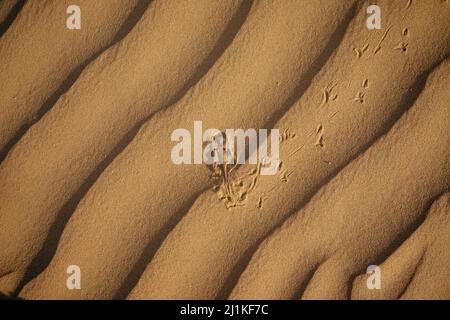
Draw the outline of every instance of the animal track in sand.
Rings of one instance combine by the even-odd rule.
[[[400,0],[378,0],[388,30],[368,31],[364,24],[368,0],[354,6],[350,0],[285,1],[223,2],[173,0],[169,2],[153,0],[135,28],[118,44],[92,62],[64,96],[20,139],[0,167],[0,291],[14,291],[24,298],[144,299],[277,298],[448,298],[450,283],[448,245],[448,195],[438,198],[448,190],[448,144],[448,62],[442,62],[450,51],[449,13],[443,2],[408,1]],[[251,165],[219,164],[175,167],[170,161],[169,133],[174,129],[192,124],[193,119],[202,119],[209,128],[280,128],[280,170],[276,176],[260,176],[262,164]],[[383,290],[367,293],[365,269],[371,263],[382,268]],[[83,274],[82,290],[66,290],[66,265],[79,264]],[[409,44],[406,52],[392,49],[402,41]],[[30,45],[26,41],[10,42],[10,48]],[[44,86],[46,82],[26,83],[23,88]],[[135,128],[123,142],[120,138],[135,123]],[[25,278],[22,272],[28,266],[32,272]],[[46,70],[39,62],[35,68]],[[317,20],[317,13],[326,15]]]
[[[389,32],[392,27],[392,25],[389,25],[386,30],[381,37],[379,41],[375,47],[373,51],[373,55],[377,54],[381,49],[381,45],[386,38]]]
[[[368,79],[364,79],[362,83],[362,88],[366,89],[367,88],[369,87],[369,81]]]
[[[354,99],[352,100],[358,102],[362,104],[364,103],[365,93],[360,91],[358,91]]]
[[[408,43],[402,41],[393,49],[398,50],[399,50],[403,53],[406,53],[408,49]]]
[[[411,5],[413,0],[407,0],[406,4],[405,9],[408,9]]]
[[[362,48],[353,48],[354,52],[355,50],[356,56],[357,58],[361,58],[364,52],[368,49],[369,45],[367,42]]]
[[[236,164],[230,164],[226,161],[222,164],[213,163],[212,170],[213,171],[212,178],[215,182],[213,189],[218,195],[219,200],[223,201],[227,209],[233,208],[239,206],[244,206],[247,201],[248,194],[255,188],[261,169],[261,163],[259,163],[245,175],[237,176],[235,170],[237,166]]]
[[[323,127],[321,124],[317,127],[316,132],[317,137],[316,140],[315,145],[322,148],[324,147]]]
[[[328,103],[330,101],[335,101],[338,97],[338,95],[332,91],[336,87],[337,83],[330,83],[326,88],[322,89],[322,97],[323,95],[322,101],[322,105],[324,105]]]

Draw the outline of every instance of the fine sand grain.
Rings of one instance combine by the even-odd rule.
[[[316,4],[307,6],[296,1],[284,1],[276,6],[267,2],[257,2],[231,45],[220,59],[208,73],[180,102],[157,114],[147,122],[129,145],[104,172],[77,208],[62,237],[57,254],[61,254],[60,264],[51,264],[43,274],[29,286],[39,288],[41,282],[49,289],[40,288],[32,291],[42,295],[48,293],[50,297],[56,294],[80,295],[84,292],[69,292],[56,281],[55,286],[44,280],[48,275],[59,274],[66,262],[75,259],[89,272],[88,284],[99,289],[109,279],[114,279],[117,289],[139,261],[140,255],[150,244],[157,242],[162,228],[173,221],[196,196],[211,184],[206,166],[174,166],[169,156],[173,143],[166,139],[161,140],[160,136],[170,137],[170,133],[176,128],[191,128],[195,120],[202,120],[205,128],[235,128],[262,127],[290,95],[309,68],[313,57],[320,54],[332,33],[346,16],[345,12],[352,7],[352,1],[344,4],[340,1],[333,2],[336,10],[340,10],[343,14],[336,16],[330,12],[329,19],[314,25],[316,14],[331,4],[324,0],[321,7]],[[310,38],[310,29],[301,28],[300,21],[308,20],[317,37],[323,35],[322,45],[313,46],[316,40]],[[96,226],[96,232],[86,232],[83,243],[71,241],[78,238],[77,232]],[[96,222],[104,219],[105,211],[112,217],[100,233]],[[94,256],[98,259],[104,258],[105,267],[101,270],[91,263]],[[110,291],[113,286],[110,280],[105,289]],[[277,50],[284,43],[290,46],[283,50]],[[226,108],[232,108],[234,113],[222,112]],[[305,43],[314,48],[305,51]],[[117,269],[117,264],[122,264],[127,264]],[[100,294],[90,290],[85,292]],[[108,291],[108,297],[114,292]]]
[[[13,11],[14,7],[19,3],[19,0],[4,0],[0,2],[0,25],[2,29],[0,29],[0,36],[3,32],[3,29],[7,29],[7,25],[9,26],[10,22],[8,18],[10,15],[14,14]]]
[[[133,297],[165,298],[169,297],[186,298],[224,298],[260,239],[307,199],[344,165],[358,154],[371,142],[386,131],[397,116],[410,107],[409,91],[417,90],[417,84],[412,79],[427,76],[429,68],[439,61],[450,49],[448,45],[440,51],[426,51],[425,43],[432,41],[425,36],[429,33],[425,30],[414,38],[417,45],[413,50],[425,58],[411,68],[398,68],[399,64],[410,66],[406,57],[389,50],[382,50],[380,59],[355,60],[354,52],[350,50],[359,37],[353,30],[362,24],[364,13],[354,19],[334,58],[323,68],[324,72],[319,74],[302,97],[275,126],[296,134],[295,138],[287,140],[281,144],[281,157],[283,165],[280,177],[262,177],[254,192],[248,196],[248,205],[230,212],[213,199],[218,197],[209,191],[187,214],[165,241],[135,290]],[[337,93],[337,99],[324,102],[323,90],[330,84],[336,84],[331,94]],[[357,91],[367,91],[364,103],[354,101]],[[437,42],[442,37],[448,37],[446,30],[435,29]],[[414,20],[413,16],[398,22],[407,25]],[[396,39],[386,39],[386,46],[394,46]],[[362,88],[363,79],[368,79],[368,88]],[[288,175],[286,183],[280,183],[282,176]],[[393,6],[392,13],[398,20],[398,13]],[[390,91],[386,87],[386,83],[394,83]],[[414,12],[418,17],[423,7]],[[381,67],[389,72],[377,72]],[[239,176],[245,176],[246,167]],[[256,204],[262,201],[261,208]],[[342,64],[350,66],[343,69]],[[350,88],[343,92],[341,88]],[[441,19],[448,19],[448,14]]]
[[[0,196],[3,200],[0,210],[0,221],[7,229],[0,234],[0,241],[9,245],[0,254],[0,273],[9,272],[14,281],[20,280],[24,270],[43,245],[50,228],[55,229],[55,220],[63,219],[107,164],[131,138],[142,121],[156,111],[166,106],[190,81],[214,49],[217,42],[227,30],[229,23],[240,7],[240,1],[229,1],[212,5],[207,0],[192,2],[187,11],[182,1],[158,2],[153,3],[134,29],[124,40],[108,50],[86,68],[74,85],[38,123],[32,127],[14,148],[0,167],[0,179],[4,182],[0,187]],[[14,230],[19,227],[28,229],[26,233],[17,234]],[[213,23],[213,28],[208,24],[198,24],[197,20]],[[186,52],[191,43],[196,43],[195,47]],[[174,19],[178,24],[169,25]],[[124,87],[124,78],[129,80]]]
[[[2,115],[0,119],[0,161],[11,146],[17,141],[27,127],[49,109],[55,102],[55,95],[59,95],[65,91],[82,68],[102,50],[109,45],[120,36],[119,31],[126,32],[129,28],[132,13],[141,0],[131,0],[125,2],[121,0],[101,0],[97,1],[83,0],[78,1],[77,5],[83,7],[83,26],[79,33],[74,33],[66,28],[66,9],[72,2],[68,0],[52,0],[50,1],[27,1],[11,26],[0,40],[0,82],[2,86],[0,93],[0,100],[2,104]],[[11,0],[2,6],[7,7],[11,5]]]
[[[81,10],[81,30],[66,29],[68,0],[27,1],[5,0],[0,5],[0,295],[32,299],[450,299],[450,59],[450,2],[441,0],[238,0],[222,1],[200,0],[120,0],[76,1]],[[261,163],[237,165],[173,164],[171,132],[183,128],[193,133],[194,121],[202,121],[203,129],[280,129],[280,163],[277,175],[260,176]],[[381,10],[381,29],[367,29],[367,7],[375,3]],[[67,268],[73,264],[81,268],[81,289],[69,290]],[[366,269],[372,265],[380,267],[381,289],[369,290]]]
[[[415,104],[385,136],[366,152],[340,172],[334,179],[318,192],[306,206],[289,219],[260,245],[230,296],[235,299],[248,298],[285,298],[340,299],[348,297],[352,276],[387,253],[391,245],[399,240],[400,235],[410,230],[430,202],[449,188],[449,171],[442,165],[450,162],[448,150],[442,150],[439,146],[449,144],[450,135],[447,129],[449,113],[447,102],[450,96],[450,91],[444,89],[448,86],[450,61],[446,61],[432,76],[423,92]],[[290,248],[286,249],[284,243],[290,243]],[[331,277],[338,270],[339,277]],[[368,172],[377,172],[368,178]],[[306,285],[304,292],[298,291]]]
[[[450,299],[450,284],[448,280],[450,273],[449,265],[450,261],[450,250],[448,250],[448,244],[450,240],[450,194],[447,193],[434,202],[426,217],[425,221],[414,232],[395,252],[380,265],[385,285],[381,290],[366,290],[367,275],[358,276],[354,281],[351,295],[353,299],[394,299],[398,298],[407,299]]]

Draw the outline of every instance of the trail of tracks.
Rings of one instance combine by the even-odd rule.
[[[378,1],[383,11],[383,30],[369,31],[365,26],[367,1],[242,1],[212,2],[204,0],[136,2],[82,4],[83,15],[94,34],[87,41],[56,26],[59,20],[49,17],[64,9],[65,3],[26,4],[0,40],[0,82],[8,83],[0,92],[0,147],[6,156],[0,167],[0,292],[19,292],[23,298],[125,298],[136,299],[291,298],[449,298],[448,255],[448,195],[450,176],[449,97],[450,7],[446,2],[413,2],[406,10],[404,1]],[[277,127],[284,134],[280,148],[282,167],[279,176],[262,176],[241,207],[227,209],[211,189],[212,182],[206,166],[175,166],[170,160],[170,133],[177,128],[191,128],[194,120],[202,120],[205,128],[254,128]],[[370,264],[379,264],[386,280],[384,290],[366,291],[364,270]],[[82,268],[83,290],[66,290],[66,267],[75,263]],[[49,16],[35,31],[29,28],[31,15]],[[53,46],[45,50],[45,29],[54,25]],[[25,56],[32,46],[37,54],[31,68]],[[253,166],[243,165],[235,174],[242,178]],[[0,7],[1,18],[14,5],[11,1],[8,8]],[[74,41],[71,52],[63,53],[69,41]]]

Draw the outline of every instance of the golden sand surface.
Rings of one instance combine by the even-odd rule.
[[[77,0],[81,15],[81,29],[67,29],[69,0],[26,1],[6,0],[0,2],[0,294],[27,299],[450,299],[450,1],[440,0],[169,0]],[[170,156],[175,144],[170,135],[180,127],[192,132],[194,121],[201,121],[204,129],[279,129],[279,169],[276,175],[261,175],[261,162],[236,165],[175,164]],[[381,8],[381,29],[368,29],[369,4]],[[367,267],[378,265],[381,277],[380,289],[369,289]],[[75,265],[81,272],[81,289],[68,288],[68,267]]]

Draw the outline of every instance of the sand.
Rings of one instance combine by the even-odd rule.
[[[450,78],[450,5],[445,1],[375,1],[382,8],[382,29],[366,29],[368,1],[239,1],[213,2],[204,0],[135,2],[81,2],[83,30],[69,31],[65,28],[65,2],[26,3],[0,39],[0,81],[5,84],[0,91],[0,148],[4,154],[0,167],[0,293],[30,299],[450,299],[449,209],[450,165]],[[180,128],[192,129],[194,120],[201,120],[205,128],[280,128],[280,172],[274,176],[258,176],[255,164],[236,167],[229,183],[239,190],[239,202],[219,198],[224,182],[213,178],[207,165],[176,165],[170,160],[172,130]],[[370,265],[379,265],[382,275],[382,290],[368,290],[366,268]],[[81,266],[82,290],[69,290],[66,286],[68,265]],[[15,0],[0,4],[0,23],[9,16]],[[32,28],[34,15],[45,21]]]
[[[2,273],[8,272],[15,282],[20,281],[26,268],[42,247],[51,228],[57,228],[58,219],[66,220],[67,212],[72,210],[74,205],[106,166],[123,148],[136,132],[142,122],[154,112],[164,107],[187,86],[214,50],[216,43],[225,32],[233,16],[240,7],[238,1],[206,7],[207,1],[195,1],[188,12],[184,7],[175,3],[153,3],[127,38],[110,48],[88,66],[70,89],[42,119],[28,131],[8,155],[0,169],[0,178],[3,182],[0,191],[3,201],[1,209],[1,223],[10,227],[0,235],[2,241],[17,255],[14,259],[2,255],[0,269]],[[216,19],[215,29],[206,24],[197,24],[193,21]],[[30,228],[31,233],[17,234],[13,226]],[[195,49],[184,55],[183,40],[186,46],[195,41]],[[174,19],[181,22],[167,30],[167,24]],[[131,79],[124,91],[122,76]],[[29,194],[34,194],[33,200],[29,201]],[[174,63],[179,56],[183,57]],[[157,47],[152,43],[160,43]]]
[[[0,23],[1,27],[0,32],[2,33],[9,27],[11,18],[8,17],[11,17],[9,16],[14,14],[13,9],[19,1],[17,0],[5,0],[1,2],[0,3]]]
[[[2,59],[0,66],[0,81],[3,85],[0,98],[4,107],[0,121],[0,158],[4,157],[6,153],[32,123],[42,116],[56,101],[59,96],[64,93],[88,62],[92,60],[106,47],[129,31],[133,10],[139,6],[139,0],[131,0],[124,4],[121,0],[79,1],[78,5],[83,7],[83,27],[77,34],[66,28],[66,9],[72,2],[68,0],[58,1],[27,1],[11,26],[7,30],[0,40],[0,55]],[[1,8],[9,6],[11,1],[7,1]],[[15,81],[10,81],[13,74]],[[39,24],[35,21],[46,21]]]
[[[427,299],[449,299],[449,284],[447,280],[450,275],[448,264],[450,260],[448,246],[450,235],[449,229],[450,223],[448,216],[450,209],[450,194],[446,193],[434,202],[426,215],[425,220],[391,256],[380,265],[386,281],[386,288],[382,290],[370,291],[365,290],[367,275],[358,276],[354,281],[351,296],[355,299],[394,299],[398,297],[402,299],[412,299],[416,298]]]
[[[276,126],[296,133],[296,138],[286,141],[286,149],[281,148],[284,170],[289,174],[287,187],[280,183],[280,179],[262,178],[255,192],[249,195],[249,206],[237,209],[240,215],[231,215],[220,203],[211,208],[215,195],[210,192],[199,206],[187,214],[167,239],[159,251],[165,252],[161,257],[157,255],[149,267],[148,291],[145,296],[151,293],[157,298],[165,298],[169,296],[203,298],[224,297],[227,291],[227,281],[233,281],[239,271],[234,269],[235,264],[226,264],[232,261],[241,265],[243,259],[250,255],[256,243],[298,206],[300,206],[343,165],[356,156],[358,151],[384,132],[384,124],[392,122],[399,111],[404,107],[401,95],[393,91],[377,98],[373,88],[384,82],[389,81],[403,85],[401,81],[404,71],[394,69],[397,63],[394,51],[391,58],[393,70],[387,79],[385,74],[369,78],[368,97],[363,105],[352,100],[361,87],[362,80],[369,68],[381,68],[379,64],[373,61],[362,62],[348,73],[362,73],[363,77],[339,84],[345,88],[349,83],[352,88],[347,94],[338,94],[338,100],[331,102],[329,106],[322,106],[322,92],[317,90],[307,91],[296,105],[292,107]],[[325,88],[330,83],[338,82],[335,71],[345,58],[350,61],[355,58],[350,51],[349,58],[344,56],[354,41],[353,36],[344,37],[341,47],[345,53],[341,56],[339,51],[313,83],[314,88]],[[187,250],[182,243],[193,238],[198,241],[190,241],[192,250]],[[324,136],[323,147],[316,145],[320,134]],[[403,78],[406,88],[413,85],[411,78],[407,80]],[[262,208],[257,208],[258,198],[262,197]],[[373,132],[367,132],[367,127],[373,122]],[[352,113],[352,120],[344,116]],[[199,238],[195,237],[196,232],[203,235]],[[426,65],[420,72],[425,71],[430,65]],[[361,25],[356,16],[355,24]],[[369,101],[369,90],[373,100]],[[358,122],[357,128],[351,125]],[[225,274],[231,278],[220,277]],[[323,128],[317,133],[318,126]],[[428,58],[426,63],[433,63]],[[182,283],[184,290],[179,290]],[[382,99],[383,104],[376,103]],[[178,281],[168,281],[174,278]]]
[[[292,14],[292,6],[285,4],[278,7],[262,2],[252,8],[246,22],[218,62],[208,72],[179,102],[156,114],[142,127],[134,139],[103,173],[78,206],[63,234],[58,248],[61,264],[51,265],[45,270],[59,275],[61,267],[65,269],[66,261],[77,260],[89,274],[88,285],[98,289],[86,291],[97,296],[82,296],[86,298],[110,298],[139,261],[141,253],[155,242],[167,224],[199,193],[211,186],[210,171],[204,166],[174,166],[169,156],[173,143],[169,140],[160,139],[160,135],[169,137],[174,128],[190,128],[195,120],[201,118],[205,128],[263,127],[270,115],[283,106],[283,102],[296,87],[301,73],[307,73],[309,59],[299,59],[298,55],[313,55],[313,50],[301,50],[310,33],[308,29],[300,29],[298,14]],[[310,12],[303,10],[302,20],[309,18],[312,24],[320,7],[310,6]],[[333,21],[318,25],[324,34],[329,34],[328,30],[333,30],[340,21]],[[82,291],[67,291],[63,282],[61,289],[49,288],[48,292],[60,292],[70,295],[80,295]],[[293,42],[289,49],[276,51],[280,44],[280,34],[284,35],[286,43]],[[112,215],[107,224],[100,226],[92,221],[103,221],[105,211]],[[84,233],[84,245],[72,241],[80,230]],[[351,5],[336,1],[336,8],[345,12]],[[93,257],[99,261],[103,259],[104,268],[100,270],[92,262]],[[255,28],[262,29],[258,37],[249,37],[250,31]],[[95,226],[96,231],[91,233],[92,239],[86,238],[85,230]],[[236,112],[224,114],[223,109],[232,106]],[[31,286],[39,285],[41,279],[37,279]],[[122,192],[128,189],[133,197]],[[322,9],[328,5],[329,1],[324,1]],[[265,69],[268,59],[273,62]],[[260,49],[263,40],[266,50]],[[301,4],[293,2],[299,9]],[[118,252],[113,256],[107,252]],[[125,261],[126,265],[116,268]],[[172,191],[180,185],[176,193]],[[148,219],[149,211],[153,219]],[[126,216],[119,213],[127,211]],[[224,116],[216,117],[220,112]],[[236,61],[235,56],[242,57]],[[118,246],[124,249],[117,251]],[[319,45],[314,49],[319,51]]]
[[[234,300],[248,297],[276,299],[297,297],[299,285],[308,281],[301,297],[305,299],[342,299],[347,297],[352,277],[374,261],[387,254],[391,245],[399,240],[400,235],[411,231],[430,200],[436,198],[449,188],[450,175],[448,171],[440,171],[442,164],[449,163],[450,154],[437,146],[449,144],[450,136],[446,129],[450,91],[445,90],[449,77],[450,61],[446,61],[431,77],[424,90],[412,108],[373,146],[346,167],[314,196],[306,206],[287,220],[261,244],[241,276],[231,295]],[[291,244],[290,250],[282,250],[287,242]],[[339,275],[334,276],[336,269],[340,270]],[[435,90],[428,91],[427,85]],[[377,172],[375,176],[366,173]],[[413,173],[416,178],[411,180]]]

